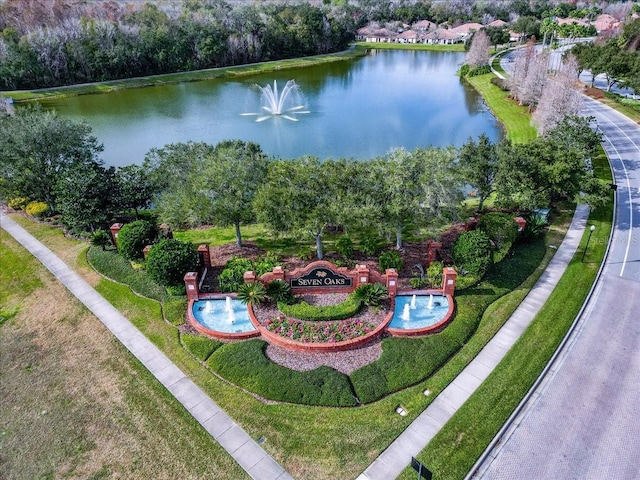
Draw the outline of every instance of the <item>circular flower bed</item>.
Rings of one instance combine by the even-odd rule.
[[[357,319],[352,319],[336,321],[320,322],[310,322],[292,318],[288,318],[283,315],[277,317],[266,321],[265,326],[269,331],[282,337],[301,342],[306,343],[314,342],[319,343],[333,343],[356,338],[364,335],[373,331],[378,326],[370,322]]]

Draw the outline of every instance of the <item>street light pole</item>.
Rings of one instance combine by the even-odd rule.
[[[587,251],[590,239],[592,234],[595,229],[595,225],[591,225],[590,228],[588,239],[585,246],[582,257],[581,262],[583,262]]]

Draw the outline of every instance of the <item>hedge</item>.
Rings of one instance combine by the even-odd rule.
[[[274,363],[266,357],[265,350],[268,344],[261,340],[251,340],[243,342],[226,344],[215,351],[206,362],[208,366],[230,382],[271,400],[308,405],[341,407],[356,406],[356,401],[348,377],[332,368],[324,366],[310,371],[295,371]]]
[[[362,301],[352,294],[346,300],[338,304],[323,306],[315,306],[303,301],[290,305],[285,302],[278,302],[278,309],[287,316],[296,318],[301,320],[316,321],[324,321],[341,320],[353,317],[362,307]]]
[[[223,345],[225,345],[222,342],[206,337],[200,335],[183,333],[181,339],[186,349],[196,357],[199,361],[205,361],[212,353]]]

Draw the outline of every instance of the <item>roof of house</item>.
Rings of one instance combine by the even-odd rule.
[[[494,27],[502,27],[506,25],[508,23],[500,19],[498,19],[489,23],[487,26]]]
[[[460,35],[447,29],[440,28],[432,32],[427,33],[424,38],[428,40],[460,40]]]
[[[437,26],[435,23],[428,20],[421,20],[413,24],[413,29],[420,30],[428,30],[437,28]]]
[[[404,39],[415,39],[419,38],[419,34],[413,30],[407,30],[403,32],[399,34],[398,34],[397,38]]]
[[[456,33],[460,35],[464,35],[468,34],[471,30],[478,31],[485,26],[481,25],[483,24],[475,23],[467,23],[460,25],[460,26],[449,29],[452,32]]]

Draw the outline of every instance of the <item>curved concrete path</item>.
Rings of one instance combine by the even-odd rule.
[[[519,338],[532,321],[555,287],[573,256],[581,240],[589,213],[589,208],[583,205],[577,208],[571,224],[563,242],[546,269],[523,301],[510,318],[493,338],[462,372],[456,378],[366,470],[356,480],[386,480],[395,478],[410,464],[411,458],[420,452],[489,375]]]
[[[254,480],[287,480],[293,478],[214,402],[201,390],[128,320],[57,256],[9,217],[0,211],[0,226],[32,254],[118,338],[123,345],[139,360],[192,415],[202,426],[235,460]]]
[[[518,415],[509,420],[467,478],[501,479],[598,479],[637,480],[640,476],[640,297],[640,126],[598,102],[586,99],[585,113],[596,117],[617,186],[615,221],[609,251],[600,277],[593,293],[567,342],[538,386],[521,407]]]

